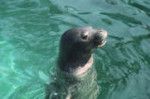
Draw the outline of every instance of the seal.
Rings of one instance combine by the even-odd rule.
[[[106,42],[107,35],[108,35],[107,31],[106,31],[102,29],[95,29],[89,26],[90,27],[86,27],[74,28],[67,31],[61,36],[60,44],[59,53],[57,64],[55,79],[52,83],[49,84],[46,90],[46,95],[45,99],[96,99],[99,93],[99,88],[97,82],[97,76],[95,68],[91,65],[93,65],[93,56],[92,54],[96,48],[104,46]]]

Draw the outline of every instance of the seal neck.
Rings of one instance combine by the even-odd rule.
[[[66,54],[62,55],[64,54],[59,55],[58,60],[58,67],[62,70],[69,73],[74,73],[72,72],[76,71],[77,68],[81,68],[86,66],[86,65],[89,61],[90,59],[91,61],[92,55],[90,54],[84,53],[83,55],[83,51],[81,55],[81,53],[77,53],[71,52],[73,53],[69,53],[69,55],[64,55]]]
[[[91,57],[85,65],[77,68],[74,72],[73,75],[78,76],[76,77],[80,77],[86,73],[91,67],[93,63],[93,57]]]

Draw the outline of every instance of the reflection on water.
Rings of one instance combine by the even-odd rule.
[[[60,35],[66,30],[72,27],[90,25],[94,27],[99,27],[108,30],[110,37],[109,35],[108,41],[105,47],[95,51],[95,66],[97,71],[98,77],[98,82],[101,87],[101,91],[98,99],[150,99],[150,85],[149,87],[150,79],[149,77],[150,73],[150,48],[149,44],[150,40],[150,6],[150,0],[82,0],[78,1],[72,0],[29,0],[31,1],[23,0],[0,0],[0,95],[1,99],[43,99],[45,90],[44,86],[48,83],[53,80],[52,76],[54,72],[53,68],[54,68],[56,59],[58,54],[58,48]]]

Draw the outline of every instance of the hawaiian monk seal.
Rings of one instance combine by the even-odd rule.
[[[97,82],[97,75],[95,70],[93,66],[92,67],[93,61],[93,56],[92,58],[93,49],[96,49],[97,47],[101,47],[106,44],[107,33],[108,32],[102,29],[95,29],[91,27],[82,27],[80,28],[74,28],[67,31],[62,35],[60,42],[59,54],[57,64],[56,74],[54,82],[50,83],[51,84],[47,87],[46,94],[46,98],[44,99],[96,99],[99,93],[99,88]]]

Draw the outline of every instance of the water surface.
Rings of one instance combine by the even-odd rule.
[[[101,92],[98,99],[150,99],[150,49],[150,0],[77,0],[10,0],[0,0],[0,99],[43,99],[45,90],[44,86],[54,78],[49,78],[54,73],[53,69],[55,66],[56,59],[58,54],[58,50],[59,40],[61,35],[64,31],[73,27],[85,26],[90,25],[97,28],[102,28],[106,29],[109,33],[109,37],[106,46],[100,49],[96,50],[94,55],[95,61],[95,65],[98,75],[98,83],[101,88]]]

